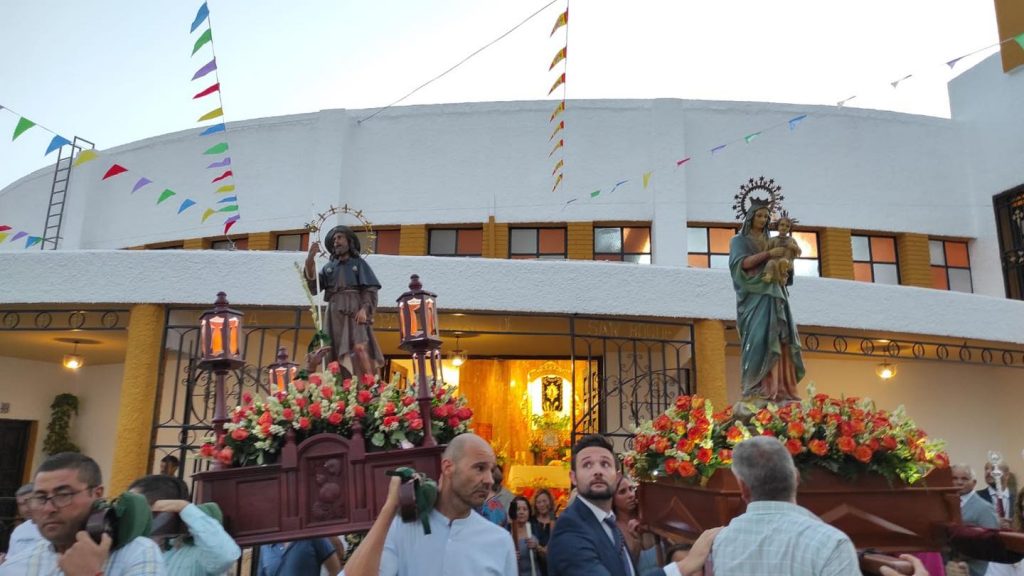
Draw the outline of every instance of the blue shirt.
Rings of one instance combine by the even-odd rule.
[[[329,539],[321,538],[260,546],[260,555],[258,576],[316,576],[320,574],[320,568],[323,562],[336,552]]]

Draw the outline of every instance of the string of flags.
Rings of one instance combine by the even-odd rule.
[[[562,183],[564,178],[564,166],[565,122],[563,114],[566,109],[566,79],[568,35],[569,2],[566,0],[566,8],[557,18],[549,36],[553,37],[559,29],[564,28],[564,41],[562,46],[556,53],[549,66],[549,72],[561,64],[561,72],[547,93],[549,96],[561,86],[561,99],[549,119],[549,124],[554,126],[548,141],[552,146],[548,158],[554,158],[555,162],[552,174],[553,181],[552,192],[556,191]]]
[[[199,136],[204,139],[208,136],[219,135],[214,140],[221,140],[213,145],[204,143],[202,157],[214,156],[220,159],[208,164],[206,170],[216,169],[215,175],[211,180],[211,185],[216,185],[213,194],[232,194],[219,199],[216,204],[224,203],[224,198],[232,198],[233,202],[217,212],[234,212],[224,220],[224,234],[227,235],[230,229],[239,219],[237,196],[234,180],[234,173],[231,167],[231,158],[228,154],[230,148],[227,136],[220,82],[213,39],[212,26],[208,4],[204,1],[200,6],[190,28],[190,34],[194,34],[205,23],[205,28],[194,41],[191,57],[194,57],[204,46],[208,45],[211,59],[196,71],[192,78],[193,83],[213,73],[213,83],[195,94],[192,99],[199,100],[215,94],[217,101],[217,107],[199,117],[196,123],[214,122],[203,126]],[[204,214],[203,220],[210,216],[210,208]]]

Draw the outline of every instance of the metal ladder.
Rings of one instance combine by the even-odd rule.
[[[51,249],[56,250],[61,239],[61,229],[67,193],[76,150],[93,149],[95,145],[91,142],[76,136],[71,146],[69,154],[65,156],[64,152],[68,147],[63,145],[58,152],[58,158],[55,169],[47,215],[44,226],[43,239],[41,243],[41,250]]]

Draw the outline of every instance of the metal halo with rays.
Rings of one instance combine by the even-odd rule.
[[[756,179],[750,178],[747,183],[740,186],[740,192],[734,196],[734,201],[733,207],[739,220],[744,221],[752,200],[757,200],[762,204],[767,204],[771,216],[776,215],[781,208],[781,204],[784,197],[781,193],[781,185],[775,184],[774,179],[766,179],[763,175]],[[762,192],[765,197],[751,196],[756,192]]]
[[[321,237],[324,223],[334,215],[350,215],[359,221],[359,226],[354,228],[361,228],[367,237],[368,241],[363,243],[361,254],[365,256],[373,253],[373,248],[375,244],[376,234],[373,230],[372,224],[365,216],[362,210],[357,210],[345,204],[339,207],[332,205],[325,212],[317,214],[316,218],[305,225],[312,241],[319,243],[321,254],[330,254],[323,245]]]

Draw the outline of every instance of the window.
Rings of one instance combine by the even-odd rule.
[[[651,264],[651,246],[650,227],[594,227],[594,259],[597,260],[630,262],[642,264]]]
[[[308,233],[295,233],[293,234],[278,234],[276,240],[276,250],[281,251],[308,251],[309,245],[309,237]]]
[[[482,228],[466,229],[434,229],[430,230],[428,254],[436,256],[481,256],[483,234]]]
[[[399,249],[400,229],[394,229],[378,229],[373,231],[374,238],[370,240],[370,235],[364,230],[360,229],[356,231],[356,235],[359,239],[364,253],[369,249],[373,254],[380,254],[399,255]]]
[[[730,242],[737,232],[737,228],[727,227],[707,227],[696,226],[687,228],[688,242],[688,263],[690,267],[703,268],[728,269],[728,259]]]
[[[512,259],[565,259],[567,252],[567,239],[566,228],[511,228],[509,232],[509,254]]]
[[[972,293],[973,288],[968,247],[967,241],[958,241],[935,239],[930,239],[929,246],[933,288]]]
[[[228,239],[212,241],[211,244],[211,249],[216,250],[248,250],[248,237],[242,237],[235,239]]]
[[[895,285],[900,283],[898,265],[898,257],[895,238],[886,236],[853,235],[851,237],[855,280],[860,281]]]

